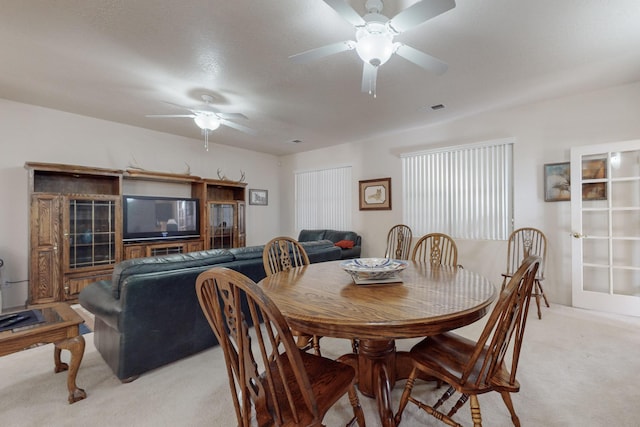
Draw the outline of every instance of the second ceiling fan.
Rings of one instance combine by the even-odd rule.
[[[202,95],[201,97],[206,104],[196,108],[192,108],[175,104],[168,103],[190,112],[190,114],[160,114],[146,115],[146,117],[155,118],[191,118],[202,131],[205,138],[205,148],[208,152],[208,139],[209,133],[217,129],[222,125],[227,126],[245,133],[256,136],[256,132],[252,129],[232,121],[229,119],[247,119],[246,115],[239,113],[222,113],[215,109],[212,105],[214,98],[209,95]]]
[[[427,70],[440,74],[444,73],[448,68],[447,64],[432,56],[402,43],[393,41],[394,37],[455,7],[455,0],[422,0],[403,10],[393,17],[389,18],[381,14],[383,5],[382,0],[367,0],[365,6],[367,13],[361,17],[345,0],[322,0],[332,8],[344,19],[355,27],[355,35],[356,41],[348,40],[335,43],[290,56],[289,58],[300,63],[308,62],[345,51],[354,49],[363,61],[362,91],[376,96],[376,84],[378,68],[386,62],[394,53],[415,64]]]

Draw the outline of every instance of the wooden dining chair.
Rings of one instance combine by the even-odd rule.
[[[542,261],[535,279],[532,295],[536,300],[538,318],[541,319],[542,315],[540,298],[542,297],[546,306],[549,307],[549,303],[543,289],[542,282],[545,278],[544,273],[544,269],[546,261],[547,241],[546,237],[543,232],[538,229],[529,227],[515,229],[511,234],[508,240],[507,269],[505,273],[502,273],[503,278],[502,285],[503,288],[524,259],[530,255],[535,255],[541,257]]]
[[[267,277],[278,272],[305,265],[310,263],[307,253],[297,240],[284,236],[271,239],[264,247],[263,254],[263,264]],[[321,352],[319,343],[320,337],[308,335],[293,331],[299,348],[306,350],[313,348],[317,355],[321,355]]]
[[[430,233],[421,237],[416,243],[413,250],[411,259],[414,261],[428,262],[435,264],[460,267],[457,262],[457,247],[453,239],[446,234],[440,233]]]
[[[407,260],[410,254],[410,249],[412,238],[412,229],[408,226],[403,224],[399,224],[392,227],[389,231],[387,237],[387,246],[385,252],[385,258],[390,258],[394,259]]]
[[[356,422],[360,427],[365,427],[365,420],[355,387],[355,370],[346,364],[302,351],[296,345],[286,320],[273,302],[255,282],[239,272],[227,268],[217,267],[201,273],[196,279],[196,291],[200,305],[223,350],[233,402],[239,426],[321,426],[325,413],[347,393],[355,415],[346,426],[351,426]],[[245,318],[246,311],[250,312],[250,319]]]
[[[269,276],[278,272],[292,268],[310,264],[307,253],[297,240],[284,236],[272,238],[264,247],[263,254],[263,263],[266,275]]]
[[[481,426],[481,412],[477,395],[493,391],[499,392],[509,411],[514,425],[520,426],[519,419],[515,412],[510,394],[519,391],[520,386],[516,378],[516,374],[534,280],[542,259],[531,255],[523,262],[502,291],[496,304],[478,340],[474,342],[451,332],[430,336],[413,346],[410,352],[413,365],[412,371],[406,383],[395,420],[399,424],[404,410],[408,402],[413,403],[429,414],[451,426],[461,426],[452,418],[470,397],[471,416],[475,426]],[[411,395],[417,377],[436,379],[451,386],[432,407]],[[446,414],[438,409],[455,392],[461,393],[461,397]],[[505,356],[511,348],[510,358]],[[513,346],[509,347],[513,339]]]

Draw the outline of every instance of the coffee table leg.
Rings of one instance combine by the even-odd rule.
[[[55,371],[56,373],[68,370],[67,384],[69,392],[68,400],[70,404],[86,398],[86,392],[82,389],[78,388],[76,384],[76,378],[78,370],[84,354],[85,344],[84,338],[80,335],[54,343],[54,351]],[[70,360],[70,366],[60,360],[61,349],[69,350],[71,355]]]

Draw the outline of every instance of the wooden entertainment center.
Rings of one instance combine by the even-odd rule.
[[[203,178],[185,174],[174,174],[133,169],[121,170],[59,164],[27,162],[25,166],[29,174],[30,231],[29,256],[29,304],[39,304],[60,301],[74,301],[81,290],[91,282],[110,278],[115,264],[124,259],[220,248],[244,247],[246,243],[245,212],[246,183]],[[123,195],[140,183],[153,186],[155,194],[149,196],[162,196],[163,186],[170,186],[199,201],[199,237],[180,239],[158,239],[123,242]]]

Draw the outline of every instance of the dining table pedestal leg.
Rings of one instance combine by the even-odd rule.
[[[395,427],[395,423],[390,398],[391,391],[396,379],[396,353],[394,340],[359,340],[358,354],[348,354],[337,359],[352,366],[357,370],[358,389],[363,395],[376,398],[381,421],[384,427]]]

